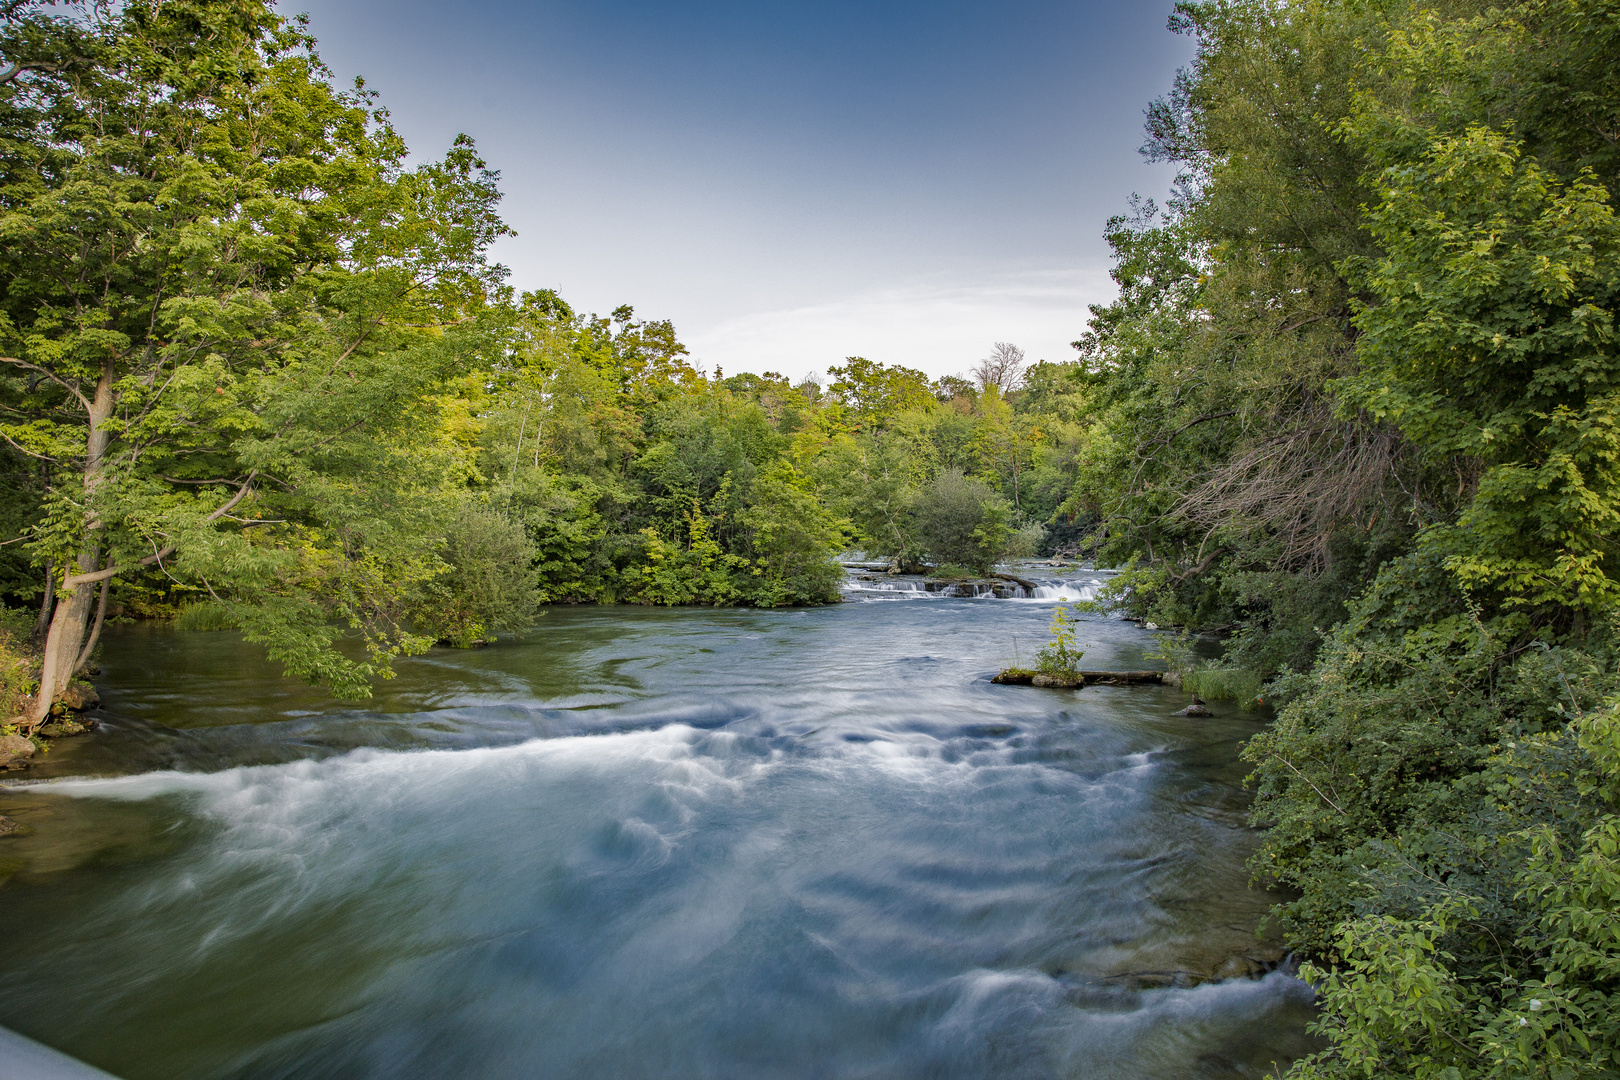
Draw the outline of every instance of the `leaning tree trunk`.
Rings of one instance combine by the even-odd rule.
[[[63,591],[59,597],[47,636],[43,654],[39,690],[35,699],[32,719],[37,725],[47,717],[51,707],[70,682],[77,667],[90,622],[97,590],[93,584],[84,583]],[[77,564],[82,574],[96,571],[99,560],[96,552],[80,555]]]
[[[92,540],[101,527],[93,499],[102,477],[103,460],[111,437],[101,427],[112,416],[114,364],[111,357],[104,363],[93,400],[85,403],[89,421],[83,477],[86,513],[86,542],[76,561],[77,575],[73,574],[73,564],[65,569],[43,651],[40,681],[30,718],[36,727],[49,715],[50,709],[66,688],[79,665],[98,591],[92,581],[76,581],[74,577],[95,576],[100,568],[100,547]]]

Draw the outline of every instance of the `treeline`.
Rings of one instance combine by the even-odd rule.
[[[1197,39],[1197,59],[1148,113],[1148,154],[1183,166],[1177,195],[1164,210],[1143,202],[1110,226],[1120,293],[1077,344],[1097,390],[1076,498],[1099,513],[1102,559],[1127,566],[1116,599],[1161,623],[1221,631],[1226,657],[1191,673],[1192,685],[1277,708],[1276,723],[1246,746],[1265,840],[1255,871],[1297,892],[1279,913],[1320,989],[1327,1050],[1293,1067],[1291,1077],[1595,1077],[1620,1075],[1620,682],[1616,653],[1620,590],[1620,220],[1620,11],[1596,1],[1214,0],[1179,4],[1172,25]]]
[[[302,19],[283,19],[261,0],[145,0],[117,6],[23,2],[0,6],[0,520],[0,587],[12,649],[34,643],[32,664],[10,664],[1,704],[35,726],[89,661],[108,618],[177,618],[183,627],[236,627],[296,675],[359,696],[401,656],[440,642],[464,645],[530,624],[542,603],[603,602],[775,606],[836,601],[842,573],[835,556],[853,546],[906,567],[967,575],[1040,546],[1074,479],[1073,440],[1087,382],[1073,365],[1025,367],[1017,349],[1003,345],[970,382],[852,358],[828,368],[827,383],[698,372],[669,322],[579,313],[553,292],[516,295],[487,251],[507,230],[497,212],[499,180],[464,137],[442,158],[416,165],[372,92],[335,86]]]

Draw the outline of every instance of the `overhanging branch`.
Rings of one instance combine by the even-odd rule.
[[[46,369],[18,358],[0,356],[0,362],[8,363],[43,375],[67,390],[75,396],[88,412],[92,409],[92,404],[75,385],[68,382]]]
[[[70,589],[79,585],[101,581],[113,577],[132,566],[150,566],[172,555],[177,549],[175,545],[171,544],[130,564],[123,566],[110,566],[94,572],[64,577],[63,589]],[[214,522],[227,515],[252,491],[252,483],[259,473],[255,469],[241,484],[237,492],[224,504],[205,517],[205,522]]]

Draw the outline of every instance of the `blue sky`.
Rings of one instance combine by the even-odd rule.
[[[1066,359],[1085,324],[1086,305],[1111,296],[1102,225],[1135,192],[1162,198],[1172,171],[1141,160],[1142,110],[1191,56],[1191,43],[1164,29],[1171,2],[843,2],[551,0],[448,4],[402,0],[302,0],[283,9],[308,11],[324,58],[344,81],[363,74],[417,154],[438,155],[463,130],[503,175],[504,215],[519,234],[496,252],[520,288],[555,287],[578,308],[604,312],[628,302],[644,317],[670,317],[702,367],[806,374],[855,354],[942,374],[964,370],[1000,340],[1022,345],[1032,358]]]

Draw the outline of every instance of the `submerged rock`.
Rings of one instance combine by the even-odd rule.
[[[64,717],[50,722],[39,729],[39,734],[49,738],[60,738],[76,736],[92,729],[88,724]]]
[[[1212,943],[1207,947],[1201,947],[1196,943],[1172,959],[1172,963],[1162,968],[1135,969],[1120,967],[1101,974],[1104,981],[1138,990],[1178,987],[1184,988],[1231,979],[1260,979],[1280,967],[1291,966],[1287,950],[1278,942],[1256,941],[1234,950]]]
[[[21,769],[27,766],[36,749],[32,741],[22,735],[13,735],[0,736],[0,769]]]
[[[8,835],[17,831],[19,827],[17,823],[6,817],[0,815],[0,836]]]

